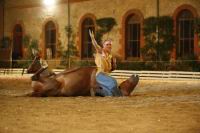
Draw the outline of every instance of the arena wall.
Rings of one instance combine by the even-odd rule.
[[[57,4],[52,7],[45,7],[42,0],[18,0],[18,2],[15,0],[6,0],[5,22],[5,34],[12,38],[13,29],[16,24],[21,24],[24,30],[24,35],[29,34],[35,39],[39,40],[40,46],[42,49],[44,46],[44,27],[45,23],[51,20],[56,23],[57,34],[58,40],[60,40],[65,49],[67,45],[67,39],[64,27],[68,25],[68,9],[67,0],[57,0]],[[78,49],[80,50],[80,22],[82,18],[88,14],[93,15],[97,19],[107,17],[111,17],[115,18],[117,22],[117,26],[115,26],[109,35],[104,36],[105,38],[108,37],[114,40],[113,52],[118,54],[122,59],[124,55],[123,50],[124,52],[123,43],[124,39],[122,34],[123,28],[123,16],[128,12],[132,10],[139,11],[144,18],[157,15],[157,9],[156,0],[95,0],[70,0],[70,22],[73,28],[74,32],[76,36],[76,44]],[[197,0],[160,0],[160,16],[166,15],[173,16],[176,10],[183,5],[190,6],[194,8],[199,17],[200,11],[200,2]],[[200,50],[196,51],[199,52]],[[141,42],[144,43],[144,41]]]

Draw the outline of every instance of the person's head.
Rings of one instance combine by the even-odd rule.
[[[109,53],[111,52],[112,46],[112,40],[110,39],[108,39],[104,41],[103,44],[103,50]]]

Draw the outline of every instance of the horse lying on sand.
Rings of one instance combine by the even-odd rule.
[[[96,71],[97,71],[96,67],[85,67],[77,68],[66,70],[57,74],[52,74],[46,69],[41,69],[42,67],[40,63],[39,62],[38,57],[35,57],[35,58],[32,63],[27,70],[27,73],[35,73],[32,77],[32,84],[31,84],[33,91],[30,95],[31,96],[36,96],[40,97],[49,96],[95,96],[97,89],[101,89],[101,88],[96,81]],[[139,76],[132,75],[132,76],[123,82],[119,85],[119,88],[123,96],[129,96],[137,84],[139,80]]]

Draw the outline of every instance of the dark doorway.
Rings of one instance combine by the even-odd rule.
[[[127,31],[125,31],[126,45],[125,43],[126,47],[126,58],[133,57],[140,57],[140,33],[141,27],[140,22],[141,20],[139,16],[135,14],[132,14],[128,16],[126,20],[125,30]]]
[[[194,55],[194,24],[194,18],[192,14],[189,10],[184,10],[180,12],[177,19],[177,57],[186,57]]]
[[[46,59],[51,59],[56,57],[56,28],[55,24],[51,21],[49,21],[45,26],[45,40],[46,52],[45,50],[46,54]]]
[[[17,24],[14,29],[13,34],[13,44],[12,53],[13,67],[16,67],[17,61],[22,58],[23,55],[22,50],[22,45],[23,33],[21,25]]]
[[[84,58],[92,58],[93,56],[93,51],[92,42],[89,35],[89,29],[93,31],[95,31],[95,26],[93,20],[91,18],[87,18],[83,21],[82,26],[82,50],[81,54],[82,52],[81,57]]]

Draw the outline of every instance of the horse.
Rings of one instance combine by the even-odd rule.
[[[96,92],[97,89],[101,89],[96,80],[96,76],[97,68],[95,67],[81,67],[69,69],[64,70],[64,71],[57,74],[53,74],[46,68],[42,69],[42,67],[39,61],[39,57],[35,57],[35,58],[27,70],[27,73],[34,73],[32,77],[31,78],[32,82],[31,84],[33,91],[29,96],[43,97],[48,96],[95,96]],[[129,96],[137,84],[138,84],[139,78],[138,76],[132,75],[132,76],[123,82],[119,85],[119,88],[123,96]]]

